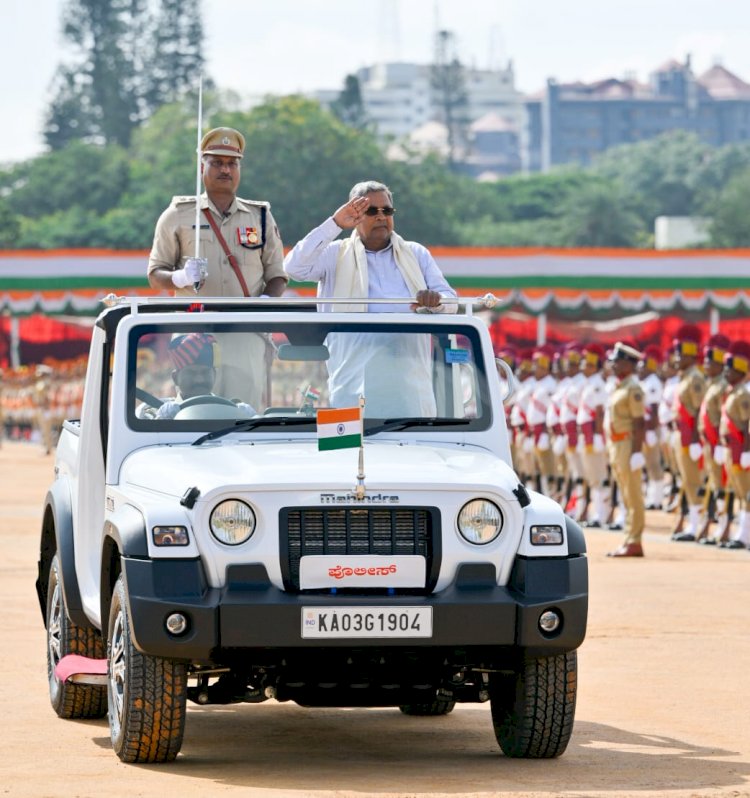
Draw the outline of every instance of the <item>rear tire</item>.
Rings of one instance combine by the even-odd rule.
[[[133,645],[126,590],[122,574],[118,579],[113,594],[109,618],[107,656],[108,660],[108,687],[110,732],[113,747],[120,760],[129,763],[160,763],[174,760],[182,745],[185,721],[187,692],[187,672],[184,664],[140,653]]]
[[[107,695],[105,686],[76,684],[71,682],[61,682],[54,673],[57,663],[65,656],[72,654],[98,659],[104,658],[104,646],[100,634],[92,629],[79,626],[72,622],[67,614],[60,576],[59,556],[55,554],[50,567],[48,582],[46,613],[47,641],[47,670],[51,705],[59,717],[67,719],[87,719],[104,717],[107,709]]]
[[[560,756],[566,749],[573,730],[577,685],[577,653],[573,651],[565,654],[524,660],[516,673],[510,676],[494,674],[490,684],[491,715],[496,738],[504,754],[509,757],[538,758],[552,758]]]

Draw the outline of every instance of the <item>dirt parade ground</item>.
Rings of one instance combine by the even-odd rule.
[[[0,794],[10,796],[271,796],[589,796],[750,796],[750,553],[669,541],[669,529],[675,518],[660,512],[649,512],[644,559],[609,560],[605,554],[620,543],[621,533],[589,530],[590,604],[588,635],[579,652],[579,688],[575,730],[567,752],[558,760],[511,760],[502,755],[493,736],[488,705],[459,705],[451,715],[434,718],[407,717],[395,709],[308,709],[274,702],[206,708],[190,704],[182,753],[169,765],[133,766],[121,764],[111,749],[107,721],[62,721],[50,708],[46,679],[45,634],[34,588],[42,501],[53,474],[53,457],[44,455],[38,446],[5,442],[0,450],[0,569],[2,665],[0,692],[4,709],[0,750]]]

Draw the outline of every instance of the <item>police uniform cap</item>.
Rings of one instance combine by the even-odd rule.
[[[750,343],[740,340],[730,344],[724,358],[725,365],[738,371],[746,374],[750,372]]]
[[[676,331],[672,344],[673,351],[677,352],[682,355],[697,357],[699,354],[699,347],[702,336],[700,328],[696,325],[692,324],[684,324]]]
[[[171,340],[168,346],[168,354],[176,370],[193,365],[200,365],[212,367],[218,366],[218,351],[216,340],[212,335],[203,333],[189,333],[191,334],[180,335]]]
[[[704,347],[703,352],[704,360],[713,361],[717,363],[722,363],[726,352],[731,343],[728,337],[720,333],[717,333],[709,337]]]
[[[577,342],[570,342],[564,346],[561,357],[565,361],[569,363],[579,363],[582,358],[582,347]]]
[[[583,346],[582,352],[584,360],[595,365],[601,365],[605,356],[604,350],[601,345],[595,343],[591,343]]]
[[[613,350],[611,360],[629,360],[634,363],[639,362],[642,358],[642,353],[629,343],[620,341],[616,342]]]
[[[552,359],[554,355],[554,348],[546,343],[535,348],[533,352],[532,359],[535,363],[537,363],[543,367],[549,368],[552,363]]]
[[[496,352],[496,356],[508,362],[512,365],[514,365],[517,359],[518,355],[516,348],[510,345],[505,345],[505,346],[498,348]]]
[[[244,136],[238,131],[232,128],[226,127],[219,127],[211,130],[205,134],[201,142],[201,155],[213,155],[239,158],[243,157],[245,142]]]

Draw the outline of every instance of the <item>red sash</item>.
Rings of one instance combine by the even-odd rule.
[[[731,453],[732,463],[737,466],[740,461],[741,455],[744,449],[744,435],[742,431],[722,408],[722,419],[727,430],[726,443]]]
[[[595,432],[595,425],[593,420],[580,425],[579,424],[579,429],[584,438],[584,441],[587,446],[593,445],[593,441]]]
[[[681,445],[688,448],[694,440],[694,434],[696,422],[696,417],[690,414],[687,409],[677,397],[675,399],[675,407],[681,440]]]
[[[537,446],[540,436],[547,431],[546,425],[544,423],[533,425],[532,430],[531,429],[534,439],[535,446],[536,444]]]
[[[700,415],[700,419],[702,424],[704,441],[710,445],[712,449],[719,443],[719,431],[712,423],[707,409],[707,405],[704,403],[701,408]]]

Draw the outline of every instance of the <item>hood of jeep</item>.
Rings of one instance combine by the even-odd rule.
[[[167,446],[151,447],[134,452],[122,464],[121,483],[180,497],[191,487],[198,487],[203,495],[218,489],[285,491],[322,491],[349,492],[356,483],[359,452],[357,448],[318,452],[316,441],[267,441],[216,446]],[[366,441],[364,449],[364,482],[368,493],[390,490],[490,490],[508,495],[518,486],[518,478],[506,463],[488,450],[467,446],[438,446]]]

